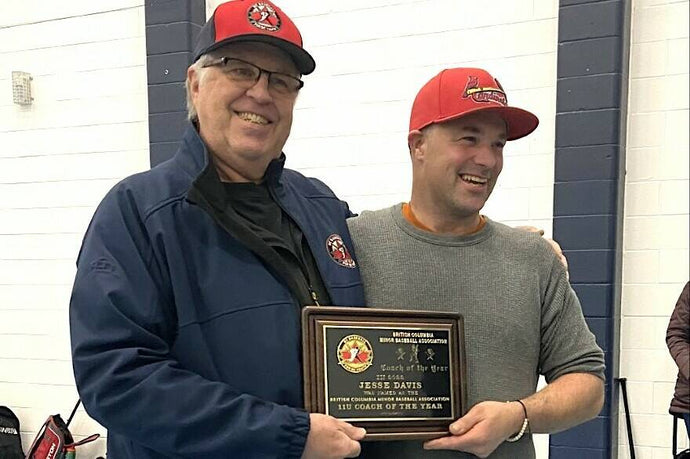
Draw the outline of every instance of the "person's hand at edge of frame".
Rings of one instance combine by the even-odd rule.
[[[565,269],[567,279],[569,280],[568,262],[565,256],[559,243],[551,238],[545,238],[550,245],[552,249]],[[544,230],[533,226],[518,226],[515,228],[529,232],[535,232],[544,237]]]
[[[451,424],[449,428],[451,435],[428,441],[424,443],[424,449],[443,449],[467,452],[482,458],[489,456],[496,448],[508,438],[519,430],[524,420],[522,408],[518,402],[509,403],[493,401],[485,401],[474,406],[462,417]]]
[[[310,429],[302,459],[328,459],[351,458],[359,456],[361,449],[359,441],[363,439],[366,434],[365,429],[354,426],[348,423],[327,415],[316,413],[310,413]]]

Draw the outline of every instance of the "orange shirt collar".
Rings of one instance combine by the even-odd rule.
[[[434,232],[434,231],[422,223],[414,214],[409,203],[404,203],[402,207],[402,213],[404,218],[411,224],[417,228],[429,232]],[[479,217],[480,221],[476,228],[466,235],[474,234],[482,230],[486,224],[486,220],[484,216],[480,215]]]

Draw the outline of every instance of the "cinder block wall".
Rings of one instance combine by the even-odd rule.
[[[625,200],[620,372],[628,381],[636,457],[647,458],[670,457],[671,433],[671,418],[668,411],[677,371],[665,345],[665,335],[669,317],[683,286],[689,277],[689,181],[688,38],[689,34],[688,1],[654,0],[634,0],[629,95],[629,108]],[[619,421],[620,457],[629,457],[622,403]],[[687,438],[683,429],[679,429],[682,443],[687,448]]]
[[[468,14],[467,4],[451,0],[376,0],[347,2],[294,2],[285,6],[302,30],[306,45],[316,58],[318,70],[305,78],[306,84],[298,102],[292,135],[286,148],[289,166],[323,179],[357,211],[379,208],[409,199],[411,171],[406,141],[410,109],[417,90],[443,68],[457,66],[480,66],[494,73],[508,92],[510,102],[534,111],[541,118],[541,125],[533,136],[511,143],[506,147],[504,172],[486,210],[487,215],[510,224],[532,223],[551,231],[553,176],[557,2],[501,0],[482,5],[481,14]]]
[[[48,415],[58,413],[68,416],[77,399],[70,358],[68,323],[68,303],[75,270],[75,261],[82,237],[96,206],[107,190],[123,177],[149,168],[146,92],[144,17],[144,0],[71,0],[67,2],[3,2],[0,6],[0,184],[0,387],[0,405],[10,406],[20,418],[23,443],[25,450]],[[13,69],[33,74],[33,105],[26,107],[13,104],[10,77]],[[78,437],[104,430],[80,410],[70,428]],[[79,456],[92,457],[105,452],[105,440],[80,448]]]

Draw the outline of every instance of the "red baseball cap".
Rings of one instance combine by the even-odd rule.
[[[507,140],[514,140],[525,136],[535,130],[539,122],[538,118],[530,112],[519,108],[508,106],[507,97],[500,83],[485,70],[476,68],[455,68],[443,70],[423,86],[417,95],[412,107],[409,130],[419,130],[431,124],[440,123],[451,120],[480,111],[491,111],[499,114],[505,121],[507,125]]]
[[[292,58],[301,74],[310,74],[315,68],[315,62],[311,55],[303,49],[303,44],[301,34],[291,19],[269,0],[232,0],[219,5],[212,16],[201,29],[195,49],[195,62],[203,55],[233,42],[261,42],[273,45],[283,50]]]

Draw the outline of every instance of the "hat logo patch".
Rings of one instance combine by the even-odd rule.
[[[356,264],[354,260],[351,256],[341,236],[337,234],[332,234],[327,238],[326,243],[327,250],[332,260],[336,263],[347,268],[355,268]]]
[[[261,2],[253,4],[248,10],[247,15],[249,23],[262,30],[274,32],[279,30],[282,22],[281,19],[273,7],[266,3]]]
[[[493,102],[505,106],[507,105],[507,97],[500,84],[497,80],[494,80],[498,88],[490,87],[480,87],[478,77],[474,76],[470,76],[462,95],[463,98],[470,98],[476,102]]]

